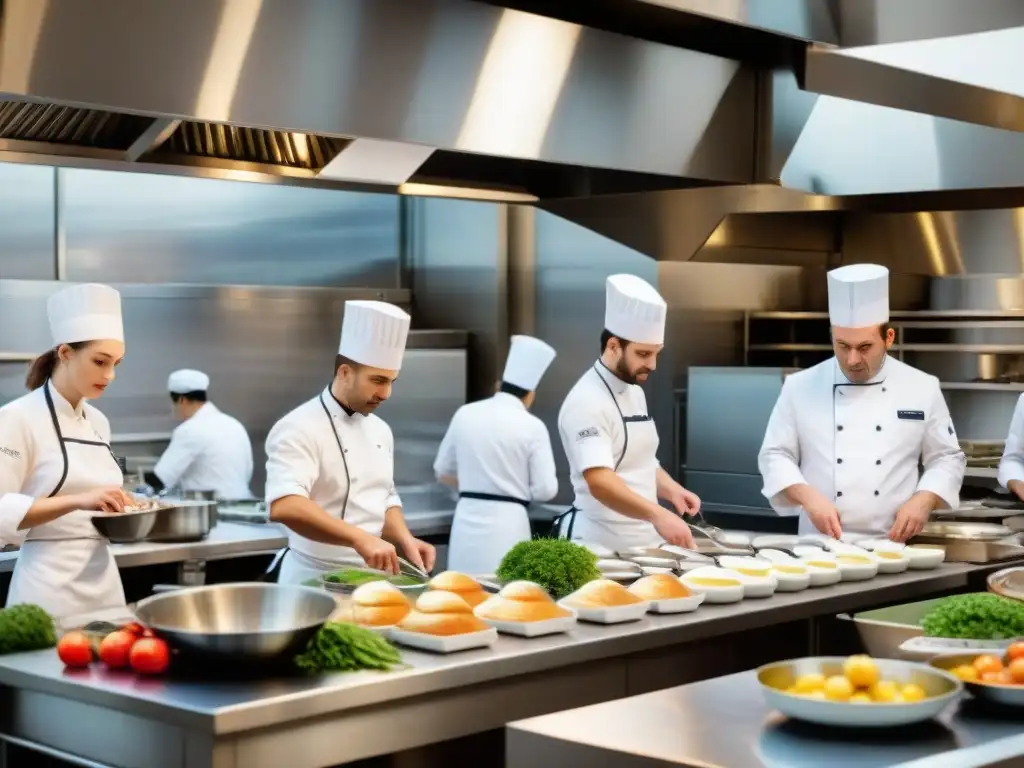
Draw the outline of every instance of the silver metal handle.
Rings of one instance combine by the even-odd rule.
[[[408,575],[414,576],[428,582],[430,578],[429,574],[417,567],[407,560],[399,556],[398,559],[400,567],[400,571]]]
[[[152,589],[154,594],[169,592],[185,589],[187,588],[186,586],[173,584],[155,584]]]

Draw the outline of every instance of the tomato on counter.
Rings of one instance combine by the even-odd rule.
[[[99,657],[107,667],[115,669],[126,668],[129,664],[129,655],[133,647],[138,641],[138,637],[127,630],[119,630],[109,633],[101,642],[99,648]]]
[[[170,663],[170,651],[166,643],[158,638],[141,638],[131,646],[130,657],[130,664],[135,671],[145,674],[159,674],[165,671]]]
[[[60,659],[66,666],[78,668],[87,667],[94,659],[92,641],[86,633],[78,631],[68,632],[57,642],[57,652]]]

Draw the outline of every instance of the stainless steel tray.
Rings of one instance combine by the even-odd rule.
[[[927,522],[920,533],[921,537],[946,540],[987,541],[997,541],[1014,535],[1011,529],[1003,525],[979,522],[965,522],[942,520]]]

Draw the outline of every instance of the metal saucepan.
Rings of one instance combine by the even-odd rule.
[[[143,541],[176,542],[198,541],[206,537],[210,530],[211,513],[209,508],[217,503],[202,501],[173,501],[168,505],[117,514],[98,514],[91,517],[92,523],[99,533],[113,543],[133,543]]]
[[[335,599],[324,591],[310,587],[264,583],[237,583],[182,589],[155,595],[138,602],[135,611],[138,621],[183,653],[234,662],[273,660],[295,655],[303,651],[311,638],[338,608]]]
[[[217,523],[217,495],[215,491],[211,490],[178,490],[176,489],[168,492],[165,496],[165,500],[207,501],[211,503],[208,510],[210,518],[209,527],[212,528]]]

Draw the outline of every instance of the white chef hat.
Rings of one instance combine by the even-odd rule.
[[[345,302],[341,338],[338,353],[354,362],[376,368],[391,370],[400,370],[403,358],[410,324],[410,316],[400,308],[386,302],[357,300]]]
[[[513,335],[510,341],[510,347],[502,377],[502,381],[529,391],[535,390],[544,374],[556,355],[555,349],[540,339],[524,335]]]
[[[650,284],[638,277],[628,274],[618,274],[607,277],[606,286],[605,329],[615,336],[628,341],[646,344],[663,344],[667,306],[665,301]]]
[[[54,345],[101,340],[124,341],[120,294],[117,290],[102,284],[80,284],[67,287],[51,295],[47,303],[47,312]]]
[[[885,267],[873,264],[856,264],[837,268],[827,273],[829,313],[831,326],[845,328],[864,328],[885,323],[889,321],[889,270]]]
[[[172,372],[168,379],[168,391],[175,394],[184,394],[194,392],[203,392],[207,391],[210,381],[209,376],[200,371],[191,369],[183,369]]]

